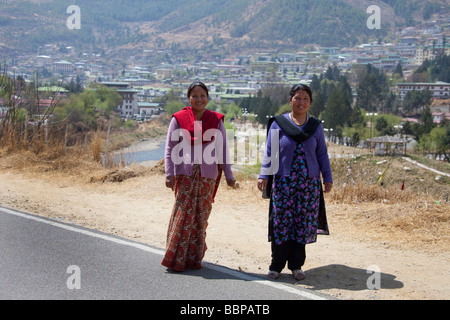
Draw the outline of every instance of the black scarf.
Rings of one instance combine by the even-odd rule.
[[[271,124],[276,121],[282,130],[295,141],[298,143],[301,143],[306,140],[314,134],[321,121],[313,117],[309,117],[309,119],[305,125],[301,128],[294,124],[288,119],[283,115],[278,115],[278,116],[270,118],[268,122],[267,135],[268,135],[270,128]]]

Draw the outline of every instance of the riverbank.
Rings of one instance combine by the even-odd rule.
[[[158,136],[139,141],[131,146],[123,149],[115,153],[117,158],[123,160],[127,166],[134,163],[137,163],[142,166],[147,167],[151,167],[156,165],[164,156],[164,149],[166,140],[166,136]]]

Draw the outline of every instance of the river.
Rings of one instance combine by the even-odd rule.
[[[126,166],[135,163],[145,166],[151,166],[155,165],[158,161],[164,158],[165,143],[166,137],[162,135],[161,137],[151,138],[145,141],[141,141],[133,145],[115,153],[115,161],[120,162],[123,160]]]

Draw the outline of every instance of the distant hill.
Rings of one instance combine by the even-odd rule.
[[[71,45],[81,48],[98,50],[128,48],[194,49],[212,52],[218,48],[223,50],[268,49],[298,49],[307,44],[318,44],[324,46],[352,46],[358,43],[387,37],[400,26],[410,26],[442,10],[449,12],[449,6],[445,0],[434,0],[427,2],[416,0],[260,0],[128,0],[107,0],[101,1],[81,0],[75,1],[81,10],[81,30],[69,30],[65,25],[70,14],[66,13],[67,8],[72,2],[45,0],[24,1],[18,0],[0,1],[0,54],[20,50],[34,52],[41,46],[48,43]],[[381,9],[382,26],[380,30],[369,30],[366,25],[369,15],[366,11],[367,7],[373,4],[378,5]]]

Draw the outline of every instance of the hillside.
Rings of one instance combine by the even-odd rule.
[[[140,48],[181,48],[209,50],[229,48],[231,50],[287,48],[296,49],[304,45],[313,43],[325,46],[350,46],[373,39],[384,38],[396,31],[396,27],[413,25],[436,12],[449,11],[449,6],[444,0],[435,0],[427,3],[416,0],[382,0],[368,1],[344,0],[340,1],[332,0],[232,0],[225,1],[215,0],[167,0],[163,2],[156,0],[146,1],[142,0],[126,1],[115,0],[97,1],[80,0],[75,3],[81,8],[81,30],[69,30],[65,25],[70,14],[66,13],[68,3],[51,0],[41,0],[27,1],[12,1],[0,2],[0,53],[19,49],[35,53],[39,47],[50,42],[76,46],[83,49]],[[366,12],[367,6],[377,4],[382,12],[382,28],[378,30],[369,30],[365,24],[369,16]]]

